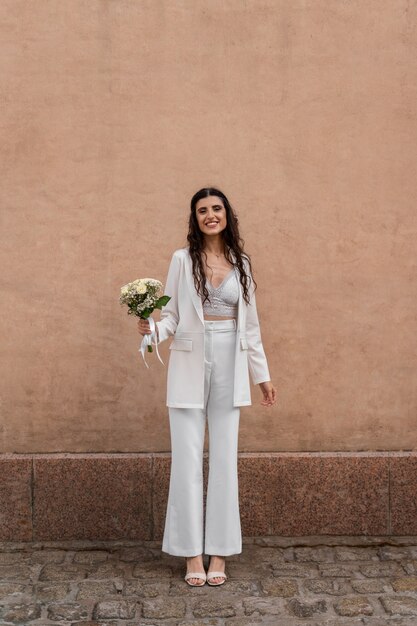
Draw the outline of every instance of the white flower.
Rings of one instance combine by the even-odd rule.
[[[137,293],[142,294],[146,293],[147,289],[147,287],[145,283],[141,281],[139,281],[136,287],[136,289]]]

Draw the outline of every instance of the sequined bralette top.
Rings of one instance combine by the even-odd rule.
[[[233,316],[237,317],[239,294],[239,287],[236,274],[233,267],[218,287],[213,287],[206,277],[206,284],[209,294],[209,300],[206,300],[203,304],[203,313],[207,315],[222,316]]]

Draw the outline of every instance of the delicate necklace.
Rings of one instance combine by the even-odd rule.
[[[220,258],[222,255],[222,253],[218,254],[214,252],[211,253],[213,254],[218,258]]]

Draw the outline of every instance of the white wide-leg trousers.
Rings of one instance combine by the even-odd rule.
[[[162,547],[162,551],[177,556],[195,556],[203,553],[213,555],[226,556],[243,552],[239,507],[237,462],[240,407],[233,407],[234,360],[236,337],[236,323],[234,319],[220,320],[205,320],[205,381],[204,385],[205,409],[169,407],[171,446],[171,467],[169,491]],[[205,524],[203,517],[203,456],[206,416],[209,430],[209,469],[207,490]]]

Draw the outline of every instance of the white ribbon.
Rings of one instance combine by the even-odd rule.
[[[145,364],[149,370],[149,366],[146,362],[145,355],[145,351],[147,351],[147,346],[150,345],[152,346],[152,340],[155,340],[155,345],[156,351],[158,358],[163,365],[164,364],[159,354],[157,340],[156,327],[154,319],[150,315],[148,319],[149,321],[151,333],[145,334],[142,341],[138,351],[140,351]]]

